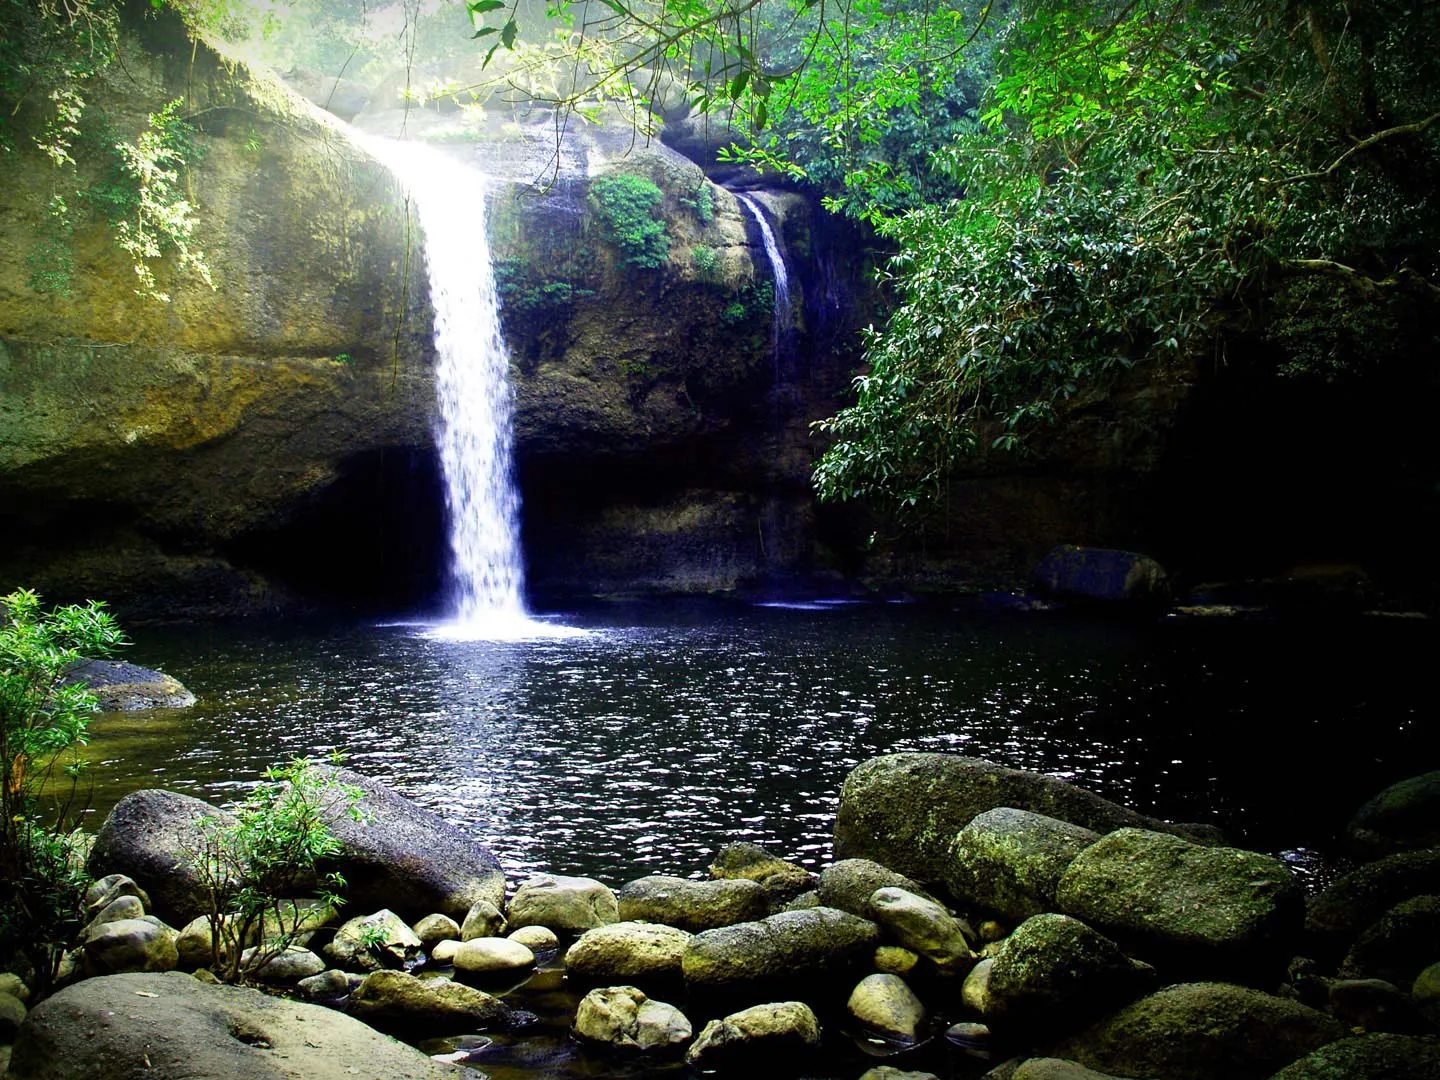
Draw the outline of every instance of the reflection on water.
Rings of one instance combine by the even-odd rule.
[[[980,618],[893,607],[821,606],[820,611],[676,605],[567,613],[563,621],[587,635],[518,641],[439,641],[414,626],[210,627],[141,631],[128,659],[166,669],[201,696],[197,708],[97,720],[92,755],[99,813],[135,787],[164,786],[221,802],[239,797],[269,763],[343,750],[353,767],[394,786],[489,843],[512,875],[536,869],[592,874],[615,883],[649,872],[699,873],[725,839],[748,838],[812,865],[827,856],[840,782],[861,759],[896,749],[954,751],[1054,773],[1142,809],[1174,818],[1215,820],[1262,848],[1312,843],[1378,786],[1427,767],[1419,720],[1428,706],[1420,680],[1436,634],[1427,626],[1376,625],[1346,630],[1246,625],[1120,625],[1039,617]]]

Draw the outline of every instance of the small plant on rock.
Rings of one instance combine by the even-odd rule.
[[[343,817],[365,820],[359,805],[363,792],[320,769],[306,758],[267,770],[266,778],[229,818],[202,820],[203,843],[191,857],[209,895],[212,969],[223,981],[237,982],[248,969],[258,968],[285,951],[301,935],[315,928],[296,901],[315,898],[325,905],[339,906],[343,902],[338,892],[346,883],[340,873],[322,870],[323,861],[340,853],[341,847],[330,827]],[[245,946],[252,941],[258,944],[248,963],[241,957]]]
[[[88,880],[75,827],[77,786],[84,760],[77,751],[86,742],[90,715],[96,710],[96,698],[83,684],[66,683],[67,671],[81,659],[106,655],[126,642],[116,622],[99,601],[44,610],[35,592],[21,588],[0,599],[0,815],[0,966],[16,958],[34,968],[37,997],[47,993],[67,943],[82,923],[83,897]]]
[[[665,223],[653,216],[663,197],[660,188],[646,178],[630,174],[612,174],[597,178],[591,186],[590,197],[598,212],[606,238],[621,252],[626,263],[641,269],[655,269],[664,265],[669,257],[670,242]]]

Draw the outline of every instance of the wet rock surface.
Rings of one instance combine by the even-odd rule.
[[[1128,827],[1183,834],[1187,829],[1148,818],[1081,788],[1042,774],[1007,768],[983,760],[939,753],[902,753],[873,758],[854,769],[844,781],[835,829],[835,851],[838,858],[867,858],[902,873],[924,885],[940,884],[953,838],[979,814],[1001,807],[1012,807],[1055,818],[1102,834]]]

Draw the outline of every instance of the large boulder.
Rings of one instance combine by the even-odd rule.
[[[762,920],[714,929],[697,934],[688,944],[681,963],[687,985],[693,988],[716,990],[757,990],[766,983],[821,975],[846,966],[861,957],[869,955],[879,940],[879,929],[874,923],[831,908],[818,907],[800,911],[782,912]]]
[[[693,934],[669,925],[631,921],[624,921],[588,930],[573,943],[564,958],[568,976],[583,982],[645,982],[649,980],[679,980],[682,973],[682,958]]]
[[[819,904],[843,910],[862,917],[870,918],[870,899],[877,890],[884,888],[898,888],[929,900],[935,900],[923,888],[907,876],[868,859],[852,858],[838,861],[823,868],[820,873],[817,891]]]
[[[591,878],[541,874],[530,877],[520,885],[510,903],[508,917],[510,926],[514,929],[537,924],[558,932],[580,932],[619,921],[618,903],[614,892],[602,883]]]
[[[1074,918],[1048,913],[1034,916],[1017,927],[993,961],[983,992],[985,1019],[1022,1031],[1029,1025],[1041,1025],[1049,1034],[1077,1028],[1141,992],[1153,973],[1129,960],[1115,943]]]
[[[61,991],[32,1009],[18,1036],[6,1080],[116,1080],[123,1077],[169,1080],[350,1080],[356,1077],[405,1077],[409,1080],[460,1080],[477,1074],[432,1061],[425,1054],[379,1033],[359,1021],[324,1007],[271,997],[251,989],[205,984],[188,975],[174,974],[127,974],[84,980]]]
[[[807,1005],[796,1000],[755,1006],[709,1022],[686,1054],[686,1062],[696,1069],[707,1071],[741,1067],[757,1070],[757,1075],[781,1075],[796,1062],[813,1056],[820,1044],[820,1028],[814,1013]]]
[[[616,1050],[652,1053],[677,1050],[690,1041],[693,1033],[689,1020],[673,1005],[649,999],[642,991],[631,985],[595,989],[586,994],[577,1008],[574,1031],[581,1038]]]
[[[1331,1043],[1288,1065],[1275,1074],[1270,1080],[1431,1080],[1440,1075],[1440,1039],[1433,1037],[1411,1037],[1403,1035],[1372,1033]]]
[[[1440,849],[1394,854],[1361,866],[1335,879],[1323,890],[1307,899],[1305,928],[1313,946],[1323,955],[1341,955],[1355,938],[1397,904],[1420,895],[1440,894]]]
[[[192,796],[156,789],[145,789],[122,797],[102,823],[87,862],[87,871],[96,879],[119,873],[143,885],[151,901],[153,914],[173,926],[184,926],[210,910],[207,887],[197,866],[212,828],[234,821],[230,815]]]
[[[513,1013],[502,1001],[483,991],[441,978],[421,979],[408,973],[396,971],[377,971],[369,973],[350,997],[349,1010],[353,1016],[378,1029],[395,1034],[415,1038],[509,1027],[513,1020]]]
[[[1385,789],[1360,808],[1347,826],[1346,838],[1353,850],[1362,857],[1371,859],[1401,851],[1440,847],[1440,769],[1403,780]]]
[[[1239,849],[1196,845],[1174,836],[1138,829],[1121,829],[1079,852],[1066,871],[1057,889],[1058,910],[1078,917],[1145,957],[1187,974],[1267,973],[1293,955],[1303,924],[1303,895],[1290,870],[1277,858]]]
[[[1120,550],[1062,545],[1051,550],[1032,571],[1031,582],[1036,591],[1048,598],[1073,602],[1146,604],[1163,603],[1169,599],[1169,585],[1164,569],[1153,559],[1141,554]]]
[[[342,851],[325,868],[340,872],[346,881],[344,895],[351,906],[364,910],[385,907],[413,920],[436,911],[461,921],[478,901],[487,900],[498,909],[504,904],[505,886],[504,874],[495,855],[456,827],[378,782],[345,768],[315,766],[343,784],[359,789],[363,822],[343,814],[329,826]]]
[[[1413,898],[1395,906],[1361,934],[1349,950],[1338,971],[1341,978],[1379,978],[1400,986],[1410,986],[1423,969],[1440,955],[1440,894]]]
[[[838,858],[869,858],[928,886],[942,883],[953,838],[978,815],[999,807],[1011,807],[1049,816],[1104,834],[1126,826],[1189,835],[1196,827],[1176,826],[1147,817],[1066,782],[1042,774],[1007,768],[983,760],[942,753],[910,752],[872,758],[853,769],[844,782],[835,827],[835,849]]]
[[[769,912],[769,900],[764,888],[759,882],[743,878],[733,878],[698,881],[668,876],[653,876],[633,880],[622,887],[618,895],[618,912],[621,920],[661,923],[694,933],[740,922],[752,921],[763,917]]]
[[[70,668],[64,679],[65,683],[84,684],[95,695],[103,711],[135,711],[163,708],[183,708],[196,704],[197,697],[177,680],[162,672],[126,662],[99,660],[88,660]]]
[[[1328,1015],[1295,1002],[1250,989],[1223,983],[1194,983],[1169,986],[1110,1015],[1058,1048],[1058,1054],[1105,1073],[1126,1077],[1154,1077],[1160,1080],[1264,1080],[1281,1068],[1345,1034],[1342,1026]]]
[[[1097,832],[1050,817],[1010,807],[1000,807],[975,816],[956,836],[944,872],[945,885],[957,901],[979,905],[1007,919],[1021,921],[1039,913],[1055,910],[1055,896],[1059,881],[1075,856],[1101,838]]]

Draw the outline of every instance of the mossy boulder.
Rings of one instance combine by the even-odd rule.
[[[588,930],[572,944],[565,957],[567,975],[580,983],[615,982],[677,981],[681,978],[682,958],[692,938],[689,932],[668,925],[630,921],[622,921]]]
[[[1303,898],[1290,870],[1275,857],[1234,848],[1201,846],[1170,835],[1139,829],[1120,829],[1078,853],[1059,882],[1055,901],[1061,911],[1081,919],[1160,966],[1166,974],[1227,974],[1233,977],[1267,977],[1292,956],[1303,927]]]
[[[801,866],[782,860],[757,845],[745,841],[725,845],[716,855],[709,869],[712,879],[740,879],[754,881],[762,885],[773,907],[777,908],[815,886],[815,876]]]
[[[651,876],[625,883],[617,895],[619,917],[623,920],[639,920],[670,925],[692,933],[740,922],[752,921],[763,917],[769,912],[769,898],[760,882],[742,878],[734,878],[699,881],[669,876]]]
[[[872,922],[835,909],[818,907],[800,911],[783,912],[758,921],[719,928],[695,935],[685,950],[681,964],[687,985],[693,989],[728,992],[762,992],[764,984],[817,977],[847,967],[872,953],[880,938],[879,928]]]
[[[1011,807],[1054,818],[1104,834],[1127,826],[1189,835],[1188,827],[1171,825],[1137,813],[1082,788],[1042,774],[1004,767],[987,761],[950,754],[911,752],[879,756],[857,766],[844,780],[835,828],[835,846],[837,858],[868,858],[929,887],[943,882],[954,837],[978,815],[1000,807]]]
[[[1371,1033],[1341,1040],[1319,1049],[1275,1073],[1271,1080],[1431,1080],[1440,1075],[1440,1038]]]
[[[1074,1059],[1092,1069],[1122,1077],[1153,1077],[1162,1080],[1265,1080],[1279,1069],[1341,1037],[1345,1030],[1332,1017],[1303,1005],[1249,988],[1220,983],[1190,983],[1170,986],[1122,1008],[1056,1048],[1057,1056]]]
[[[1440,769],[1400,781],[1381,792],[1360,808],[1347,826],[1346,839],[1356,853],[1365,858],[1375,858],[1401,851],[1440,847]]]
[[[197,697],[176,679],[160,671],[125,662],[97,660],[89,660],[68,669],[64,682],[84,684],[95,695],[101,709],[108,711],[134,711],[161,708],[184,708],[195,704]]]
[[[1090,603],[1161,604],[1169,599],[1169,583],[1164,569],[1152,558],[1135,552],[1070,545],[1061,545],[1051,550],[1034,569],[1031,576],[1032,585],[1044,596],[1064,601]]]
[[[820,1044],[820,1027],[814,1012],[803,1002],[788,1001],[754,1006],[709,1022],[687,1052],[685,1061],[695,1069],[709,1071],[745,1067],[761,1075],[782,1076],[814,1055]]]
[[[1052,913],[1035,915],[1016,928],[994,959],[984,988],[985,1018],[1031,1037],[1037,1029],[1052,1035],[1077,1028],[1142,992],[1153,980],[1154,972],[1128,958],[1115,943],[1074,918]]]
[[[145,789],[122,797],[102,823],[87,862],[87,871],[97,879],[120,873],[142,884],[153,902],[153,912],[170,925],[182,927],[211,910],[206,885],[196,865],[209,835],[202,823],[226,823],[232,816],[194,797],[158,789]]]
[[[502,1001],[483,991],[445,979],[422,979],[402,971],[375,971],[368,974],[351,996],[348,1011],[358,1019],[382,1031],[414,1038],[483,1030],[503,1029],[513,1022],[513,1012]]]
[[[1322,955],[1340,956],[1357,936],[1397,904],[1419,895],[1440,894],[1440,849],[1394,854],[1363,865],[1335,879],[1320,892],[1307,898],[1305,928],[1312,944]]]
[[[851,858],[838,861],[823,868],[820,873],[818,887],[818,901],[821,905],[840,909],[862,917],[870,917],[870,900],[875,891],[884,888],[898,888],[932,901],[936,899],[907,876],[868,859]]]
[[[1053,909],[1060,879],[1077,854],[1100,839],[1099,833],[1061,820],[1003,806],[976,816],[954,839],[944,874],[945,885],[956,900],[978,905],[1011,920],[1022,920]]]
[[[1410,986],[1423,969],[1434,961],[1440,950],[1440,894],[1416,897],[1396,905],[1359,936],[1340,965],[1338,973],[1343,978],[1379,978],[1400,986]]]

